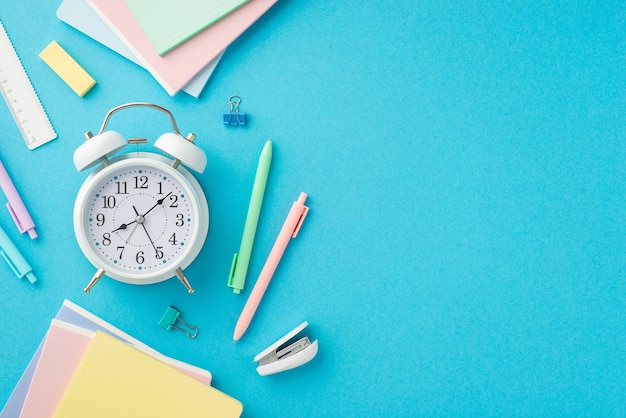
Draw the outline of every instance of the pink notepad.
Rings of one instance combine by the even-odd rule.
[[[20,418],[44,418],[53,416],[68,386],[80,364],[91,343],[95,333],[68,323],[54,319],[47,333],[40,358],[34,373],[33,378],[24,403]],[[138,347],[159,360],[169,364],[206,385],[210,385],[211,376],[207,373],[200,373],[190,366],[141,347]]]
[[[278,0],[252,0],[227,16],[223,18],[164,56],[159,56],[155,50],[124,0],[87,0],[94,9],[166,91],[173,96],[212,60],[216,58],[228,46],[270,8]]]

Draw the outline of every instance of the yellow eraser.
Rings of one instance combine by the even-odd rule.
[[[70,86],[75,93],[82,97],[97,83],[68,53],[55,41],[52,41],[38,56],[69,86]]]

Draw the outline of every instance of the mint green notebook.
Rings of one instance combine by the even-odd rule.
[[[126,0],[126,3],[158,54],[163,55],[244,4],[250,0]]]

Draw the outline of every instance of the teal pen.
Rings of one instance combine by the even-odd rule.
[[[35,283],[38,280],[32,271],[32,268],[11,240],[2,227],[0,227],[0,254],[19,279],[26,277],[31,283]]]
[[[228,286],[233,288],[233,292],[237,294],[243,289],[247,273],[253,244],[265,190],[272,157],[272,143],[270,138],[265,144],[262,150],[258,164],[245,224],[239,252],[234,255],[232,263],[228,282]]]

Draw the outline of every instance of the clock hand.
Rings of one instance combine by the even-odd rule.
[[[172,194],[171,190],[167,195],[160,199],[159,199],[155,205],[142,215],[144,217],[156,207],[163,204],[164,200],[170,195]],[[138,212],[137,215],[139,216]]]
[[[152,246],[155,251],[155,253],[158,257],[158,251],[152,239],[149,234],[147,229],[144,224],[145,219],[145,215],[140,215],[134,205],[133,204],[133,209],[137,215],[137,223],[142,226]]]
[[[137,228],[138,224],[136,223],[135,223],[133,228],[126,238],[125,243],[128,244],[132,236]]]
[[[119,230],[125,230],[131,225],[137,222],[137,220],[135,220],[127,224],[123,223],[117,228],[112,231],[111,232],[111,233],[116,232]]]
[[[144,217],[157,206],[163,204],[164,200],[173,192],[169,192],[167,195],[156,201],[158,202],[143,215],[140,215],[137,211],[133,205],[133,207],[138,217]],[[116,232],[119,230],[125,230],[131,225],[137,222],[137,218],[135,220],[129,223],[122,223],[118,228],[114,229],[111,233]]]

